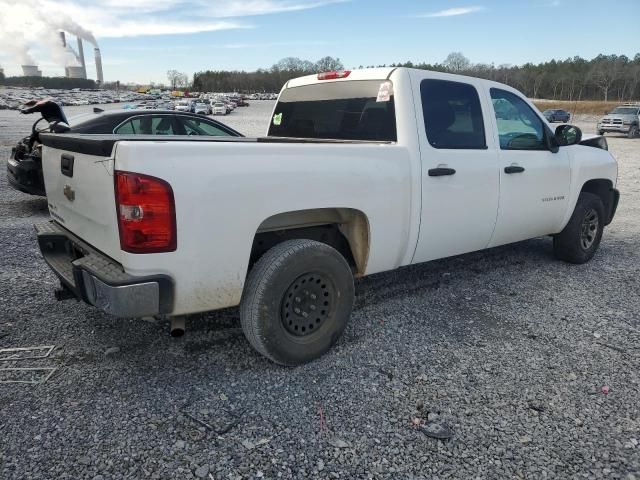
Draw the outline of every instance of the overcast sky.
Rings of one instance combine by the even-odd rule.
[[[19,64],[29,57],[49,76],[63,74],[63,57],[55,47],[55,31],[61,27],[80,30],[83,35],[94,35],[102,51],[105,81],[166,82],[167,69],[177,69],[188,74],[207,69],[255,69],[269,66],[285,56],[295,56],[314,61],[326,55],[340,57],[346,67],[404,61],[439,63],[452,51],[461,51],[473,62],[518,64],[565,58],[576,55],[590,58],[600,53],[634,55],[640,51],[639,34],[640,0],[522,0],[516,1],[370,0],[111,0],[0,0],[0,64],[8,75],[20,74]],[[95,78],[91,47],[86,43],[85,52],[89,76]]]

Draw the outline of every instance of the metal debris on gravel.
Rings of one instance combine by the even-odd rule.
[[[0,361],[14,361],[18,360],[41,359],[47,358],[56,346],[38,346],[36,347],[22,347],[6,348],[0,349]]]

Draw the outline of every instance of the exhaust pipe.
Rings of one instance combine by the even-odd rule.
[[[175,338],[182,337],[185,333],[185,326],[186,320],[185,316],[177,316],[175,317],[171,317],[170,322],[170,335]]]

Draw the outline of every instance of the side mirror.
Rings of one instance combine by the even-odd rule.
[[[582,134],[581,130],[577,127],[572,125],[565,124],[557,127],[555,131],[555,139],[558,146],[568,146],[580,143],[582,138]]]

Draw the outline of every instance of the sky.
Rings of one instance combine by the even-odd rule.
[[[197,71],[225,69],[250,70],[269,67],[281,58],[292,56],[313,61],[327,55],[340,58],[347,68],[405,61],[436,63],[443,61],[451,51],[460,51],[474,63],[519,64],[578,56],[590,59],[600,53],[633,56],[640,51],[638,20],[640,16],[640,0],[610,0],[606,2],[590,0],[472,0],[468,1],[418,0],[81,0],[0,0],[0,65],[7,75],[19,75],[22,62],[35,62],[47,76],[63,75],[63,65],[75,62],[73,54],[59,48],[56,31],[61,28],[97,42],[101,49],[105,80],[145,84],[167,82],[166,70],[176,69],[191,76]],[[95,79],[91,44],[84,42],[88,76]],[[613,38],[623,41],[604,41]]]

